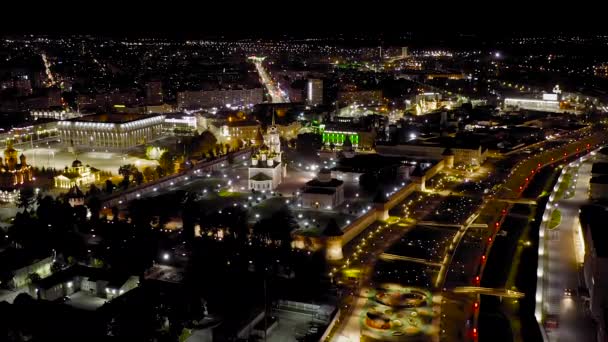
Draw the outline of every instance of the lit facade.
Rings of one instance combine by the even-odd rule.
[[[83,147],[105,149],[119,150],[131,148],[138,145],[144,144],[161,136],[162,132],[162,126],[165,119],[164,115],[115,114],[95,114],[73,119],[59,122],[58,128],[64,145],[71,147]]]
[[[364,104],[379,103],[383,101],[383,95],[381,90],[354,90],[352,91],[340,91],[338,94],[338,101],[341,103],[347,103],[345,104],[355,103]]]
[[[323,80],[319,79],[308,79],[306,94],[307,94],[306,100],[307,104],[311,105],[315,105],[322,104],[323,100]]]
[[[560,108],[560,102],[556,100],[536,99],[514,98],[505,98],[504,105],[505,108],[512,108],[517,109],[532,110],[552,112],[560,112],[564,111]]]
[[[87,165],[83,165],[79,160],[75,160],[70,168],[66,167],[63,173],[55,177],[54,178],[54,183],[56,188],[70,189],[75,186],[84,187],[94,183],[99,180],[99,171]]]
[[[183,114],[175,114],[173,115],[167,115],[163,123],[163,130],[165,133],[179,135],[191,135],[197,132],[197,120],[196,116]]]
[[[185,109],[206,108],[232,106],[232,107],[247,106],[263,103],[263,88],[254,88],[252,89],[238,89],[216,90],[204,91],[206,90],[194,91],[183,91],[177,93],[177,103],[179,109]]]
[[[31,165],[27,164],[27,160],[24,154],[18,156],[18,152],[13,148],[10,142],[4,152],[4,161],[0,160],[0,187],[3,191],[0,195],[7,202],[13,202],[18,196],[18,192],[15,188],[20,185],[30,183],[33,179],[33,171]]]
[[[248,143],[252,143],[255,139],[260,128],[260,124],[256,121],[237,121],[233,122],[228,122],[220,127],[221,136],[222,136],[229,140],[234,139],[240,139]]]
[[[40,119],[45,119],[64,120],[73,118],[81,116],[81,114],[77,112],[71,112],[63,110],[34,110],[29,113],[35,120]]]
[[[268,128],[268,133],[264,138],[264,144],[258,150],[251,160],[251,165],[248,170],[249,181],[248,182],[249,189],[260,191],[273,190],[281,183],[286,175],[286,165],[281,161],[282,154],[278,130],[273,121],[272,126]]]

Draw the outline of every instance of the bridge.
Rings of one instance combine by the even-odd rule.
[[[442,265],[442,264],[438,262],[434,262],[419,258],[416,258],[403,256],[387,253],[383,253],[378,257],[381,259],[387,261],[404,261],[418,263],[430,266],[439,267],[443,266]]]
[[[465,286],[463,287],[455,287],[452,291],[453,293],[464,294],[474,294],[487,295],[499,297],[514,298],[518,299],[522,298],[526,295],[520,292],[506,289],[498,289],[481,287],[471,286]]]
[[[537,204],[537,201],[532,199],[524,198],[520,198],[518,199],[496,199],[496,201],[501,202],[513,204],[518,204],[533,205]]]

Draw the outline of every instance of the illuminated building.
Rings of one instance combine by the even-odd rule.
[[[167,114],[163,123],[163,131],[170,134],[177,135],[192,135],[197,132],[197,120],[196,116],[183,114]]]
[[[249,189],[261,191],[264,190],[274,190],[283,180],[286,175],[286,166],[281,159],[282,154],[278,130],[274,122],[274,116],[272,124],[268,129],[268,134],[263,137],[263,143],[251,160],[251,165],[248,169],[249,183]]]
[[[307,86],[306,95],[307,93],[306,103],[310,105],[317,105],[322,104],[323,100],[323,79],[308,79]]]
[[[516,109],[533,110],[551,112],[564,112],[560,107],[560,102],[556,100],[542,99],[513,98],[505,98],[504,104],[504,108],[509,109]]]
[[[375,104],[379,103],[383,101],[383,94],[381,90],[352,90],[348,91],[340,91],[337,96],[338,102],[348,104],[352,103],[367,104]]]
[[[77,292],[81,291],[87,295],[110,300],[119,296],[139,286],[139,277],[112,270],[83,266],[78,264],[56,272],[45,278],[33,282],[29,287],[29,292],[34,298],[52,301],[65,296],[69,296]]]
[[[77,186],[83,187],[94,183],[99,180],[99,170],[98,170],[87,165],[83,166],[82,162],[79,160],[74,160],[70,168],[66,167],[63,173],[59,175],[54,177],[54,181],[55,187],[60,188],[68,189]]]
[[[301,196],[302,206],[307,208],[326,209],[333,209],[344,202],[344,192],[343,181],[331,177],[331,171],[323,167],[320,171],[316,179],[311,180],[305,184],[304,189]]]
[[[251,89],[237,89],[215,90],[186,91],[178,92],[177,95],[177,103],[179,109],[194,109],[218,107],[244,107],[253,105],[263,103],[263,88],[253,88]]]
[[[48,109],[50,110],[36,110],[30,111],[30,115],[36,120],[41,119],[45,119],[64,120],[81,116],[81,114],[76,112],[70,112],[62,109],[60,110],[54,110]]]
[[[146,83],[146,104],[151,105],[155,105],[163,103],[163,98],[162,81],[151,81]]]
[[[13,289],[19,288],[28,284],[31,282],[31,274],[36,273],[42,278],[49,276],[51,273],[51,266],[55,261],[54,255],[42,254],[38,254],[32,255],[32,251],[24,249],[8,248],[0,251],[0,261],[1,259],[0,270],[1,274],[10,276],[10,279],[3,279],[3,286]]]
[[[243,120],[230,120],[220,127],[221,136],[228,138],[226,140],[239,139],[249,144],[253,142],[256,138],[260,129],[260,125],[257,121]]]
[[[121,150],[131,148],[138,145],[144,144],[157,138],[162,134],[162,127],[165,117],[164,115],[113,114],[96,114],[59,122],[58,127],[61,137],[62,142],[67,146],[71,148],[76,147],[81,147],[114,150]]]
[[[0,199],[1,201],[10,203],[15,201],[19,195],[18,186],[29,183],[33,180],[33,173],[32,166],[27,164],[26,158],[24,154],[18,156],[18,152],[12,147],[12,143],[10,141],[4,152],[4,161],[0,160]]]
[[[322,140],[325,145],[333,144],[337,146],[342,146],[347,138],[351,143],[353,148],[359,146],[359,133],[352,131],[341,131],[325,130],[322,134]]]
[[[0,159],[0,176],[2,187],[9,187],[30,182],[32,179],[32,169],[31,165],[28,165],[25,155],[21,154],[18,158],[18,152],[12,146],[10,142],[4,152],[4,163]]]
[[[352,146],[355,150],[368,149],[372,149],[377,135],[377,130],[385,125],[386,117],[374,115],[360,117],[333,117],[331,121],[319,126],[319,130],[322,135],[322,141],[326,147],[332,147],[340,149],[343,145],[346,139],[350,139]]]
[[[460,165],[465,165],[480,166],[485,160],[488,152],[477,143],[460,143],[450,138],[433,138],[425,139],[418,138],[409,141],[394,145],[377,144],[376,149],[378,154],[386,156],[404,156],[439,160],[448,159],[449,166]]]

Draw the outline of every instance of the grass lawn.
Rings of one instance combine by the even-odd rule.
[[[561,220],[561,211],[556,209],[552,212],[548,227],[549,229],[553,229],[557,227],[560,224]]]
[[[564,198],[568,198],[568,196],[564,196],[567,192],[567,191],[570,186],[572,178],[572,175],[569,173],[565,173],[567,174],[564,174],[562,182],[556,194],[555,198],[559,199]]]

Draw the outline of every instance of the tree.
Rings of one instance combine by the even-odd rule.
[[[155,169],[150,166],[148,166],[143,169],[142,173],[146,181],[149,182],[154,181],[156,178],[156,174]]]
[[[289,208],[284,206],[272,215],[271,217],[262,219],[255,224],[253,230],[263,240],[272,243],[277,243],[284,247],[290,246],[291,241],[291,231],[298,226]]]
[[[130,164],[126,164],[119,167],[118,172],[121,175],[125,178],[129,178],[133,173],[138,171],[136,167],[134,165]]]
[[[165,174],[165,170],[160,166],[158,166],[154,169],[155,175],[156,179],[164,177],[166,173]]]
[[[359,184],[361,188],[368,192],[375,192],[379,186],[379,182],[377,178],[374,174],[370,173],[363,173],[359,178]]]
[[[192,153],[197,154],[203,154],[207,153],[214,148],[217,143],[217,139],[213,133],[208,130],[206,130],[198,136],[193,139],[191,149]]]
[[[130,183],[128,178],[126,177],[124,178],[123,178],[119,184],[120,187],[124,190],[126,190],[128,187]]]
[[[105,182],[105,191],[107,194],[111,194],[113,191],[115,187],[114,183],[109,179],[108,178]]]
[[[307,155],[315,155],[317,151],[323,146],[322,139],[321,135],[312,133],[304,133],[298,135],[296,141],[296,149],[299,153]]]
[[[35,199],[35,193],[33,188],[31,187],[25,187],[21,189],[20,190],[19,196],[17,199],[16,204],[18,208],[21,208],[25,210],[23,211],[28,211],[34,203]]]
[[[167,152],[160,157],[158,161],[160,166],[166,175],[169,175],[175,173],[174,158],[174,157],[171,153]]]
[[[38,197],[37,202],[37,207],[36,214],[39,220],[42,224],[46,225],[53,222],[56,218],[57,212],[57,204],[54,198],[48,195],[43,197]]]
[[[87,205],[91,213],[91,220],[93,221],[97,221],[99,217],[101,209],[101,203],[100,199],[96,196],[94,196],[89,198]]]
[[[134,182],[135,181],[137,185],[141,185],[143,183],[144,179],[144,177],[142,173],[138,171],[137,171],[133,173]]]
[[[41,277],[38,273],[34,272],[29,274],[28,273],[28,278],[30,282],[35,282],[40,280],[41,278]]]
[[[89,188],[88,195],[91,196],[96,196],[100,194],[101,192],[101,191],[95,184],[91,184]]]

